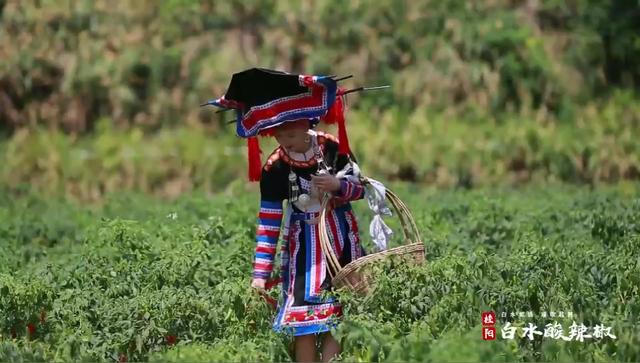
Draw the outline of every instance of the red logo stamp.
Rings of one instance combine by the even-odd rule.
[[[483,340],[495,340],[496,338],[496,328],[494,327],[483,327],[482,330],[482,336]]]
[[[485,326],[491,326],[495,325],[496,321],[496,317],[495,312],[491,311],[487,311],[489,312],[482,312],[482,325]]]

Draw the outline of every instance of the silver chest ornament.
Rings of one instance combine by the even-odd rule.
[[[311,195],[301,192],[297,182],[297,175],[291,170],[288,177],[290,188],[290,202],[296,202],[296,205],[301,209],[305,211],[313,204],[313,200],[317,200],[319,202],[321,199],[321,194],[317,187],[311,185],[309,192]],[[316,175],[321,175],[330,174],[330,167],[327,166],[321,151],[317,144],[315,135],[311,135],[313,140],[312,147],[314,151],[314,156],[317,162],[318,168]]]
[[[297,175],[291,170],[288,176],[289,183],[290,197],[290,202],[294,202],[298,201],[299,197],[299,188],[297,182]]]
[[[305,192],[307,188],[308,189],[312,189],[309,182],[303,179],[299,179],[302,185],[302,188],[299,187],[295,179],[291,178],[291,193],[292,197],[296,196],[290,200],[296,203],[296,206],[305,212],[313,204],[313,200],[315,196],[313,193],[313,190],[311,190],[311,195]]]
[[[311,199],[309,195],[305,193],[302,193],[298,198],[298,202],[302,208],[302,209],[306,210],[308,208],[311,201]]]
[[[298,177],[293,171],[290,171],[288,178],[290,186],[290,200],[293,204],[295,202],[301,209],[305,210],[310,206],[311,202],[311,198],[309,194],[305,193],[301,193],[300,188],[297,181]]]

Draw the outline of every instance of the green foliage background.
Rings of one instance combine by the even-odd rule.
[[[233,116],[198,107],[201,102],[223,95],[232,73],[254,66],[317,74],[355,75],[344,86],[391,84],[391,90],[353,95],[347,120],[354,147],[368,174],[391,180],[403,180],[441,186],[472,186],[554,180],[592,183],[640,179],[640,153],[636,142],[640,129],[638,97],[640,45],[637,1],[556,0],[426,1],[162,1],[119,1],[39,0],[1,3],[0,127],[8,137],[0,165],[3,183],[16,188],[22,183],[63,191],[83,199],[99,198],[104,192],[125,189],[174,196],[191,189],[219,190],[246,174],[242,142],[234,137],[234,126],[224,123]],[[264,153],[273,145],[267,139]]]
[[[437,192],[427,194],[398,186],[401,197],[410,202],[425,242],[428,263],[418,266],[380,265],[376,292],[365,300],[344,293],[345,321],[336,332],[343,345],[343,361],[636,361],[640,358],[638,320],[640,313],[640,262],[636,253],[640,237],[640,200],[634,185],[622,185],[592,193],[581,188],[567,187]],[[71,360],[116,361],[124,354],[129,361],[290,361],[289,341],[269,329],[275,312],[249,288],[253,241],[256,195],[243,193],[230,198],[188,194],[169,203],[137,194],[111,194],[100,206],[88,207],[62,199],[42,198],[36,195],[2,199],[0,237],[6,243],[0,253],[0,361],[66,361]],[[568,336],[572,320],[591,327],[600,324],[612,327],[615,340],[609,338],[567,342],[537,337],[533,343],[519,335],[513,340],[501,339],[501,312],[533,311],[534,318],[512,318],[512,324],[522,326],[532,322],[542,331],[545,324],[558,320]],[[481,311],[498,312],[498,341],[481,341]],[[573,311],[574,319],[542,318],[541,311]],[[362,202],[356,205],[363,226],[369,219]],[[26,325],[34,324],[37,330],[31,335]],[[175,336],[176,346],[169,345],[169,336]]]

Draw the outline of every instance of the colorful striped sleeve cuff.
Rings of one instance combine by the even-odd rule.
[[[282,221],[283,211],[281,202],[263,201],[261,202],[256,235],[256,239],[257,245],[255,251],[255,257],[253,267],[253,278],[267,280],[270,276],[273,269],[274,259]]]
[[[362,184],[346,180],[347,179],[341,179],[340,182],[341,186],[340,190],[337,194],[337,197],[344,201],[352,201],[362,199],[364,196],[364,187]]]

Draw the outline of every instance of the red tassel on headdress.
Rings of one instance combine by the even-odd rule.
[[[261,177],[261,171],[262,167],[261,158],[261,152],[258,141],[257,137],[250,137],[247,139],[248,151],[248,168],[249,180],[254,182],[260,181]]]
[[[344,96],[339,95],[342,89],[338,91],[338,95],[334,103],[327,113],[323,118],[324,121],[329,124],[338,123],[339,154],[347,155],[350,153],[350,149],[348,137],[346,130],[345,120],[344,113]]]

